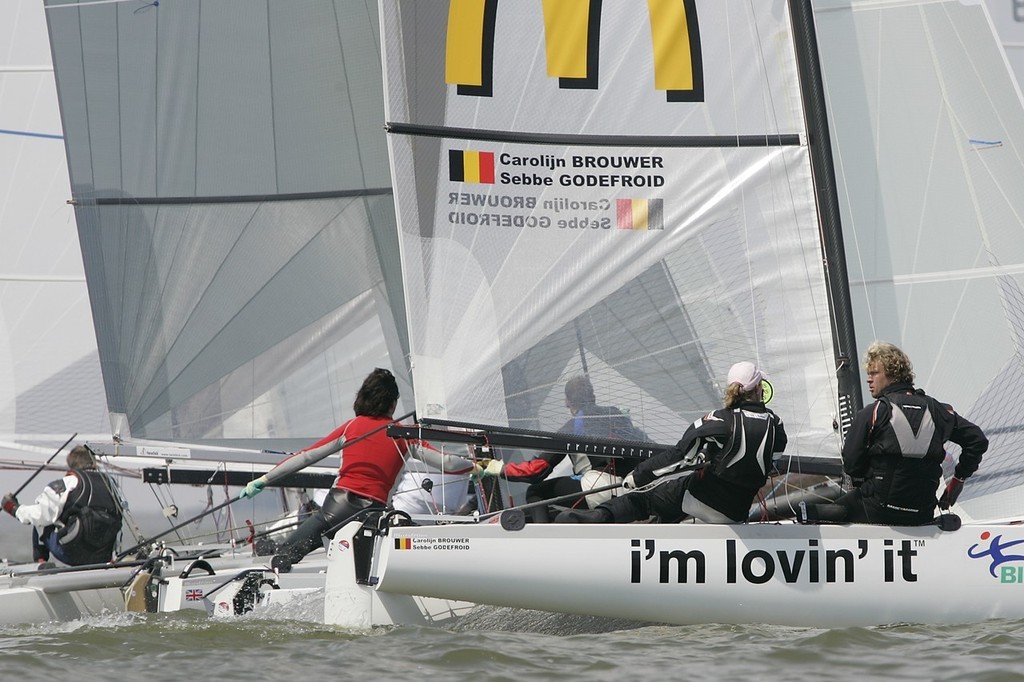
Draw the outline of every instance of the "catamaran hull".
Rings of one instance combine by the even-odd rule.
[[[378,590],[371,586],[373,579],[361,579],[357,565],[363,563],[369,568],[369,556],[357,558],[357,535],[365,534],[369,537],[374,532],[364,528],[356,521],[339,530],[327,548],[327,568],[324,603],[324,624],[360,629],[390,625],[428,625],[443,626],[451,623],[477,606],[472,602],[459,599],[439,598],[414,592],[404,593],[390,593]]]
[[[517,533],[488,525],[393,528],[381,543],[377,572],[379,593],[418,595],[512,607],[676,624],[723,623],[760,623],[820,627],[861,626],[900,622],[957,623],[1024,616],[1024,526],[966,526],[955,532],[943,532],[936,527],[900,528],[869,526],[801,526],[793,524],[701,525],[529,525]]]
[[[24,574],[6,577],[6,585],[0,585],[0,623],[5,625],[39,623],[54,621],[70,621],[112,612],[125,612],[125,598],[120,588],[129,580],[137,567],[124,568],[99,569],[65,574],[38,575]]]

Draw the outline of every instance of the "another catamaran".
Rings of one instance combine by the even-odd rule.
[[[223,484],[225,499],[288,453],[316,441],[350,416],[355,389],[374,365],[392,368],[408,401],[411,397],[401,277],[385,140],[381,129],[382,95],[377,13],[364,4],[321,0],[293,5],[210,6],[202,3],[72,2],[53,0],[46,8],[73,198],[113,438],[89,442],[97,452],[127,466],[139,466],[159,482]],[[74,591],[73,584],[91,585],[79,571],[78,582],[31,576],[37,599],[50,603],[46,585]],[[269,492],[256,503],[238,503],[252,519],[272,516]],[[185,605],[202,607],[202,594]],[[337,457],[322,464],[337,471]],[[96,579],[121,584],[124,577]],[[27,579],[15,576],[12,590]]]

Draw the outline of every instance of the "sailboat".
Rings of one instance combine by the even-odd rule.
[[[0,70],[0,155],[6,160],[0,172],[3,200],[0,204],[0,219],[5,245],[0,261],[0,467],[13,470],[39,465],[75,431],[85,440],[99,436],[108,430],[102,395],[102,383],[72,207],[66,202],[70,196],[61,125],[42,6],[19,0],[0,7],[0,41],[5,47]],[[24,477],[19,474],[4,477],[3,492],[13,490]]]
[[[202,485],[211,493],[232,500],[240,487],[290,453],[311,444],[351,416],[351,401],[362,379],[377,365],[393,369],[405,399],[397,413],[411,412],[411,389],[397,235],[382,118],[378,15],[364,4],[318,0],[296,6],[126,2],[53,2],[45,4],[73,204],[105,395],[108,434],[90,432],[89,446],[114,466],[135,466],[148,483]],[[3,597],[26,585],[29,576],[15,576],[0,592],[0,609],[11,622],[71,617],[52,607],[57,584],[63,596],[122,587],[126,576],[99,569],[31,576],[33,595],[43,606],[31,612],[8,609]],[[203,607],[203,588],[178,581],[206,575],[183,555],[161,565],[142,591],[163,610]],[[249,535],[241,522],[281,513],[279,487],[254,500],[231,506],[233,535]],[[244,566],[237,556],[196,559],[215,571],[216,584],[269,561],[244,544]],[[339,461],[334,455],[298,486],[310,490],[329,487]],[[95,612],[84,601],[80,615]],[[172,554],[158,545],[151,554]]]
[[[481,0],[384,0],[381,5],[388,140],[400,238],[417,415],[434,440],[473,431],[483,444],[512,431],[553,432],[565,418],[559,391],[566,378],[582,372],[657,442],[674,442],[689,421],[721,403],[722,380],[733,361],[752,360],[769,375],[790,440],[780,464],[791,471],[839,469],[843,429],[862,404],[857,349],[876,336],[898,343],[915,359],[917,383],[983,427],[992,445],[955,509],[963,527],[804,526],[791,523],[567,526],[516,522],[346,528],[329,547],[327,599],[365,605],[353,625],[373,618],[377,598],[402,594],[666,623],[766,623],[834,627],[906,622],[943,623],[1024,617],[1021,453],[1022,416],[1015,403],[1024,370],[1022,268],[1024,106],[983,4],[938,0],[735,0],[528,2]],[[351,541],[374,535],[375,552],[361,558]],[[363,581],[344,580],[353,563],[372,561]]]

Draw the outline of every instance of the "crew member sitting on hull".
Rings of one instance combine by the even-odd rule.
[[[114,482],[105,474],[98,471],[95,459],[86,446],[75,446],[67,456],[68,473],[47,485],[32,504],[20,504],[12,494],[7,494],[2,500],[2,508],[24,524],[33,526],[33,558],[40,564],[49,562],[51,556],[61,562],[71,566],[108,562],[112,560],[114,548],[122,525],[121,505],[114,493]]]
[[[909,357],[899,348],[891,343],[876,341],[867,350],[864,361],[869,389],[876,402],[857,413],[847,434],[842,453],[845,471],[853,481],[854,489],[829,504],[801,505],[797,520],[806,523],[863,523],[887,525],[924,525],[933,523],[942,465],[946,457],[944,443],[950,441],[962,447],[954,472],[937,505],[946,510],[955,502],[963,487],[963,482],[978,469],[989,442],[980,428],[959,414],[949,405],[940,402],[914,387],[914,372]]]
[[[589,455],[569,455],[574,475],[549,477],[555,468],[568,455],[564,453],[544,453],[526,462],[515,463],[498,460],[481,460],[484,476],[504,476],[507,480],[530,483],[524,500],[530,504],[544,500],[580,493],[579,499],[566,501],[566,505],[588,509],[612,498],[614,491],[583,495],[586,491],[619,483],[636,465],[637,460]],[[615,407],[598,405],[590,379],[585,375],[577,375],[565,384],[565,404],[572,416],[557,432],[562,433],[646,443],[648,439],[644,432],[634,426],[630,418]],[[551,513],[546,505],[539,505],[530,509],[531,520],[535,522],[549,522]]]
[[[334,484],[321,506],[289,535],[272,560],[272,568],[285,572],[312,551],[323,546],[323,535],[328,532],[332,538],[336,526],[364,511],[384,510],[392,497],[396,480],[401,472],[408,456],[415,457],[437,470],[464,476],[479,475],[481,467],[469,459],[439,452],[425,442],[390,438],[383,427],[392,422],[399,397],[398,383],[388,369],[376,368],[364,380],[355,397],[353,409],[356,416],[313,445],[285,459],[269,472],[249,482],[238,497],[251,498],[263,490],[272,474],[277,478],[300,469],[323,457],[317,452],[341,439],[352,444],[343,447],[340,470]]]
[[[675,447],[640,463],[623,482],[623,488],[634,490],[604,503],[592,510],[570,510],[560,513],[554,520],[559,523],[626,523],[646,520],[653,516],[663,523],[675,523],[691,517],[709,523],[741,523],[747,520],[753,502],[772,469],[775,455],[785,449],[788,439],[781,419],[765,406],[763,399],[763,373],[750,362],[739,362],[730,369],[724,396],[725,407],[706,414],[689,426]],[[656,479],[698,466],[706,461],[707,465],[688,475],[656,483]],[[639,490],[653,483],[653,488]]]

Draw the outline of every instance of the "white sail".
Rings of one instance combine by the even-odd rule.
[[[983,4],[958,2],[817,0],[816,16],[843,209],[843,222],[858,343],[862,349],[876,337],[904,347],[914,363],[916,384],[981,426],[992,442],[979,471],[968,483],[960,500],[966,512],[977,518],[999,519],[1018,514],[1024,502],[1020,485],[1024,471],[1024,420],[1017,400],[1024,383],[1024,193],[1024,106]],[[960,452],[953,445],[950,464]]]
[[[996,30],[999,39],[1005,51],[1012,70],[1018,83],[1024,80],[1024,3],[1019,0],[984,0]]]
[[[839,455],[835,361],[807,141],[786,2],[710,2],[495,3],[399,0],[382,4],[387,121],[400,229],[417,412],[422,417],[555,430],[567,419],[561,387],[572,374],[589,371],[600,402],[616,403],[657,442],[674,442],[690,421],[721,402],[721,383],[730,364],[749,358],[765,370],[776,388],[772,407],[785,416],[792,454]]]
[[[375,365],[392,368],[409,396],[396,233],[383,132],[377,14],[365,5],[325,0],[298,4],[85,2],[52,1],[46,4],[66,134],[71,182],[113,433],[127,442],[140,439],[293,451],[323,436],[348,417],[357,386]]]
[[[0,3],[0,152],[0,227],[4,247],[0,251],[0,459],[7,461],[42,461],[76,431],[83,439],[108,433],[101,374],[73,213],[61,123],[42,4],[25,0]]]

